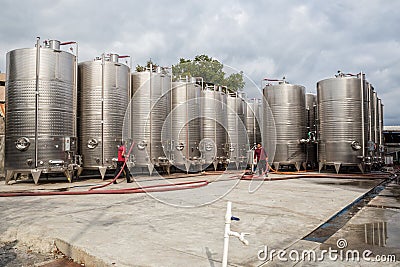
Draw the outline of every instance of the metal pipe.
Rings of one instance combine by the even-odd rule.
[[[168,156],[167,158],[171,159],[171,158],[174,153],[174,148],[172,142],[172,130],[173,116],[170,116],[170,129],[169,134],[167,138],[168,138],[169,147]],[[168,112],[169,113],[171,113],[173,108],[172,88],[173,79],[172,70],[172,66],[167,68],[170,69],[171,73],[170,74],[170,86],[168,89],[168,93],[170,101],[170,108]],[[188,143],[186,145],[188,148]],[[187,100],[187,96],[186,94],[186,98]],[[186,115],[188,114],[187,112]],[[168,113],[167,116],[169,115]],[[190,154],[185,154],[188,155]],[[187,123],[187,120],[186,121]]]
[[[75,54],[76,52],[75,59],[75,86],[74,90],[75,96],[76,98],[78,94],[78,42],[74,42],[76,46],[76,49]],[[74,101],[75,108],[74,109],[74,113],[73,117],[75,122],[76,122],[73,130],[75,138],[76,137],[78,136],[77,129],[77,101]]]
[[[257,123],[256,110],[259,110],[259,107],[256,108],[256,105],[259,105],[258,101],[254,98],[253,105],[254,103],[253,108],[253,114],[254,112],[253,121],[253,144],[250,145],[255,146],[258,140],[256,140],[257,133],[257,129],[256,124]]]
[[[263,81],[267,81],[280,82],[284,80],[274,79],[264,78]]]
[[[383,134],[383,117],[384,105],[382,104],[382,100],[380,100],[379,102],[380,108],[379,106],[380,110],[380,116],[379,120],[380,126],[380,141],[382,146],[384,145]]]
[[[78,42],[74,41],[70,41],[66,42],[60,42],[59,45],[61,46],[66,45],[70,45],[75,44],[75,59],[74,80],[74,86],[73,99],[75,99],[77,98],[78,90]],[[77,137],[78,133],[77,132],[77,101],[73,101],[73,121],[74,119],[73,128],[73,136],[76,137]]]
[[[365,130],[364,119],[365,121],[364,114],[364,84],[363,73],[361,70],[360,74],[361,90],[361,116],[362,140],[362,160],[364,163],[365,159]]]
[[[101,64],[102,68],[101,73],[102,71],[101,86],[101,151],[102,155],[101,156],[101,162],[103,167],[104,165],[104,96],[105,78],[104,79],[105,71],[104,69],[105,65],[105,55],[103,52],[102,57],[102,62]]]
[[[309,107],[310,106],[306,107],[307,119],[307,137],[308,141],[307,141],[305,152],[306,150],[306,162],[308,162],[309,158],[309,151],[308,146],[310,146],[308,143],[308,142],[312,142],[311,133],[311,112]]]
[[[240,158],[239,147],[239,136],[238,133],[235,137],[236,140],[234,140],[236,146],[234,155],[236,155],[236,161],[240,161],[239,156]],[[238,103],[239,100],[240,102],[237,92],[235,95],[234,108],[234,110],[235,112],[239,110]],[[235,118],[235,128],[237,132],[241,131],[237,128],[239,128],[238,115],[236,112],[234,116]]]
[[[35,163],[34,165],[36,169],[38,166],[38,131],[39,103],[39,85],[40,65],[40,37],[37,37],[36,50],[36,75],[35,80],[36,78],[35,89]]]
[[[375,110],[374,115],[374,142],[375,144],[379,144],[378,127],[378,111],[379,113],[377,106],[377,93],[375,93],[373,94],[373,98],[374,112]]]
[[[368,123],[369,137],[369,141],[373,141],[372,138],[372,89],[370,84],[368,82],[368,116],[369,120]],[[372,154],[372,151],[371,152]]]
[[[128,98],[129,100],[127,108],[129,108],[128,113],[129,114],[128,117],[129,118],[128,123],[128,137],[133,143],[133,138],[131,130],[132,128],[132,103],[131,105],[132,93],[132,57],[130,57],[130,68],[128,74]]]
[[[377,126],[376,135],[378,151],[378,155],[380,155],[380,146],[381,142],[380,137],[380,130],[381,132],[380,125],[380,110],[379,103],[379,99],[377,96],[376,103],[376,122]]]
[[[59,44],[62,45],[66,45],[73,44],[77,44],[77,42],[75,41],[70,41],[68,42],[63,42]]]
[[[317,105],[314,104],[313,107],[313,129],[315,136],[315,142],[317,139]]]
[[[153,89],[152,88],[152,81],[153,69],[153,65],[154,64],[150,63],[149,68],[150,66],[149,81],[149,91],[150,97],[149,106],[150,104],[149,111],[150,129],[150,139],[149,139],[151,143],[149,145],[149,151],[150,161],[152,161],[152,150],[153,130],[152,121],[153,123],[152,114],[152,103],[153,105],[152,93]],[[151,62],[151,58],[150,61]]]
[[[186,160],[188,160],[188,156],[190,155],[190,149],[189,140],[192,140],[190,139],[189,122],[189,116],[188,118],[189,112],[189,98],[188,100],[189,93],[188,88],[189,90],[189,85],[188,80],[185,85],[186,89],[186,100],[185,98],[186,104],[186,110],[185,119],[186,135]],[[189,169],[187,169],[187,172],[189,172]],[[171,108],[172,110],[172,105]],[[171,76],[172,78],[172,75]],[[172,97],[171,98],[172,100]]]
[[[371,142],[373,141],[372,136],[372,88],[370,83],[368,83],[367,86],[368,93],[367,96],[368,106],[367,104],[368,111],[367,109],[368,115],[368,126],[367,124],[368,130],[368,152],[370,159],[370,163],[373,163],[374,159],[374,151],[372,151],[371,146]]]
[[[214,128],[213,126],[214,133],[214,137],[213,139],[215,148],[214,155],[216,155],[215,159],[214,157],[214,161],[215,161],[219,154],[218,151],[218,145],[216,141],[217,141],[217,117],[214,117]],[[214,102],[216,101],[215,96],[216,98],[216,90],[215,92],[216,87],[214,86],[213,100]],[[219,92],[219,96],[222,96],[221,92],[220,94]],[[220,101],[221,97],[218,101]],[[217,116],[217,114],[214,115]],[[217,169],[216,167],[215,170]],[[221,105],[222,107],[222,104]]]

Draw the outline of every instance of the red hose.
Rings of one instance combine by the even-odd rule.
[[[124,169],[124,168],[126,164],[126,159],[129,158],[131,152],[135,143],[133,141],[131,145],[127,155],[125,158],[125,159],[124,163],[119,172],[111,181],[102,185],[96,186],[90,188],[89,191],[96,189],[102,188],[107,186],[115,182],[121,174]]]
[[[55,192],[24,192],[4,193],[0,193],[0,197],[34,196],[43,196],[66,195],[79,195],[102,194],[131,194],[135,193],[158,192],[171,191],[197,188],[205,186],[210,183],[206,180],[166,184],[162,184],[140,187],[109,190],[91,190],[94,189],[104,187],[110,184],[115,180],[116,180],[123,170],[122,168],[120,172],[110,183],[103,185],[90,188],[89,191],[77,191]],[[293,175],[288,177],[276,178],[261,177],[253,174],[245,175],[246,174],[233,175],[228,178],[235,179],[239,178],[242,180],[270,180],[274,181],[307,178],[362,178],[367,179],[372,176],[376,178],[387,178],[387,174],[345,174],[337,175],[324,173],[322,174],[303,174]],[[133,146],[133,143],[128,154],[129,155]]]
[[[30,196],[43,196],[66,195],[79,195],[102,194],[129,194],[138,193],[157,192],[172,191],[188,189],[193,189],[205,186],[209,184],[209,182],[205,180],[200,181],[184,182],[180,183],[170,184],[162,184],[150,186],[131,188],[108,190],[83,191],[77,191],[55,192],[26,192],[4,193],[0,193],[0,197],[7,197]]]

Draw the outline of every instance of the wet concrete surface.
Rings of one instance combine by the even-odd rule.
[[[369,206],[374,207],[388,208],[395,209],[400,209],[400,185],[396,183],[391,183],[376,197],[369,203]]]
[[[325,246],[334,245],[337,234],[348,226],[366,209],[377,209],[379,208],[366,206],[345,224],[346,225],[323,244],[302,240],[306,236],[379,183],[382,179],[373,179],[363,180],[360,186],[358,179],[332,179],[327,177],[273,181],[278,175],[270,174],[271,181],[260,183],[259,188],[252,193],[248,192],[252,181],[240,181],[232,187],[230,177],[234,174],[229,174],[223,179],[210,175],[206,179],[210,181],[218,181],[206,187],[193,190],[186,190],[179,192],[165,192],[153,194],[68,196],[0,198],[2,208],[0,215],[3,221],[0,225],[0,240],[17,241],[44,251],[54,249],[54,244],[73,258],[90,266],[220,266],[222,257],[224,218],[227,200],[233,202],[233,215],[240,217],[241,221],[232,223],[232,230],[240,232],[249,232],[250,245],[246,247],[235,238],[231,238],[229,252],[229,266],[274,266],[313,265],[309,262],[268,262],[258,259],[257,252],[266,245],[271,248],[289,250],[311,249],[317,251]],[[10,186],[0,185],[0,191],[51,190],[86,190],[95,184],[103,184],[98,180],[89,180],[70,184],[61,184],[45,183],[37,186],[27,183],[18,183]],[[360,232],[361,224],[376,223],[377,213],[365,213],[364,221],[355,221],[352,229],[348,228],[349,243],[354,232]],[[387,232],[392,233],[399,218],[395,215],[398,210],[388,212],[380,216],[385,218]],[[151,177],[147,177],[140,181],[141,186],[160,183],[160,181]],[[396,249],[396,240],[387,238],[385,242],[391,247],[378,247],[382,249]],[[124,182],[117,185],[111,185],[110,189],[138,186]],[[185,209],[183,204],[197,204],[201,202],[205,205]],[[354,246],[362,242],[361,237],[354,237]],[[192,176],[182,180],[204,179],[204,177]],[[371,229],[382,227],[372,225]]]
[[[320,253],[324,250],[336,250],[344,255],[342,260],[332,260],[317,264],[315,262],[311,264],[303,261],[304,266],[334,266],[337,264],[344,266],[400,266],[400,216],[399,201],[400,187],[397,183],[393,182],[385,187],[378,195],[370,201],[358,212],[337,232],[320,246],[317,251]],[[362,253],[366,253],[365,258]]]
[[[367,189],[372,187],[376,185],[378,180],[378,182],[382,182],[384,180],[382,179],[366,179],[354,180],[348,179],[350,180],[345,179],[341,180],[342,179],[327,179],[319,181],[315,181],[316,184],[327,185],[329,185],[340,188],[347,187],[352,187],[355,189]]]
[[[376,197],[378,193],[382,191],[385,187],[385,181],[380,179],[375,180],[353,181],[343,181],[327,182],[327,184],[338,186],[346,185],[347,186],[355,186],[358,188],[363,188],[362,185],[367,188],[373,188],[343,209],[336,214],[325,223],[304,238],[305,240],[323,243],[330,237],[340,229],[361,209],[367,205],[370,201]]]

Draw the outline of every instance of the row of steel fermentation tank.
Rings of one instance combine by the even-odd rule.
[[[127,141],[127,147],[132,147],[132,152],[128,162],[130,167],[139,171],[143,169],[151,174],[155,168],[161,168],[168,172],[172,168],[184,171],[200,171],[210,167],[214,169],[225,168],[229,166],[246,167],[247,163],[247,153],[251,142],[261,142],[261,137],[259,123],[260,115],[255,116],[252,108],[241,94],[231,93],[224,87],[205,82],[200,78],[186,78],[172,81],[170,74],[164,68],[155,68],[151,67],[143,72],[136,72],[131,74],[132,87],[132,95],[124,121],[123,134],[123,139]],[[248,134],[246,125],[246,121],[253,123],[252,129]],[[258,103],[256,112],[260,112],[260,103]]]
[[[268,83],[263,89],[264,101],[264,134],[263,139],[269,152],[274,154],[270,164],[276,168],[283,166],[293,166],[297,169],[310,167],[314,168],[318,166],[320,171],[324,168],[333,166],[338,173],[341,168],[359,168],[362,172],[380,167],[384,162],[384,149],[382,133],[383,129],[383,105],[374,88],[365,78],[365,74],[361,73],[356,75],[339,73],[336,77],[322,80],[317,83],[317,94],[306,94],[303,86],[289,84],[283,80],[275,84]]]
[[[126,162],[132,171],[139,170],[148,170],[151,174],[155,168],[162,168],[167,171],[172,167],[186,171],[201,171],[209,166],[215,168],[233,165],[238,168],[247,164],[247,153],[250,147],[261,141],[260,124],[261,103],[256,100],[249,100],[249,105],[243,95],[230,93],[226,88],[205,82],[200,78],[189,78],[173,81],[167,69],[151,67],[144,71],[131,73],[130,67],[116,54],[104,54],[91,61],[78,63],[76,54],[62,50],[64,45],[77,46],[74,42],[61,43],[55,40],[46,41],[42,44],[38,38],[36,47],[13,50],[7,53],[6,103],[6,139],[5,156],[6,182],[22,174],[29,174],[37,184],[40,177],[63,173],[69,180],[87,170],[99,171],[103,178],[107,171],[115,168],[118,146],[124,144],[131,153]]]
[[[124,143],[131,152],[127,162],[132,171],[147,171],[151,173],[156,168],[169,172],[171,168],[188,171],[200,171],[207,168],[243,167],[252,162],[252,149],[256,143],[262,142],[268,153],[270,164],[277,169],[283,166],[293,166],[297,169],[318,166],[320,170],[325,167],[334,166],[338,172],[341,167],[358,167],[363,171],[382,164],[384,151],[382,134],[383,124],[383,105],[372,85],[366,80],[364,74],[352,75],[340,73],[334,78],[317,82],[317,95],[306,94],[303,86],[290,84],[282,81],[264,86],[262,100],[245,98],[242,94],[230,93],[228,89],[197,78],[172,79],[168,69],[150,66],[146,71],[131,73],[130,67],[122,61],[126,57],[114,54],[102,55],[91,61],[78,63],[76,54],[62,50],[63,45],[78,46],[73,42],[46,41],[42,45],[38,39],[35,48],[18,49],[7,52],[5,164],[7,182],[13,177],[23,174],[30,174],[37,184],[39,177],[62,173],[70,180],[84,170],[98,170],[103,178],[107,171],[115,168],[118,146]]]

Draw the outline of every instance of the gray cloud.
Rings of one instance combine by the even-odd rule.
[[[79,61],[90,60],[104,52],[113,52],[132,55],[135,64],[143,64],[150,58],[163,65],[175,64],[181,58],[192,58],[198,54],[207,54],[230,66],[243,71],[258,85],[263,77],[280,78],[285,75],[290,82],[305,85],[309,92],[315,92],[316,82],[322,79],[332,77],[339,69],[345,72],[365,72],[368,80],[372,83],[385,104],[385,125],[400,124],[400,112],[397,108],[397,101],[400,97],[398,68],[400,70],[400,33],[398,27],[400,23],[400,2],[391,0],[331,1],[199,1],[106,1],[53,1],[46,0],[30,1],[2,0],[2,9],[0,39],[0,70],[5,71],[5,55],[7,51],[23,47],[33,47],[37,35],[45,39],[54,38],[64,41],[75,40],[79,42]],[[253,86],[247,93],[252,97],[257,95],[257,89]]]

